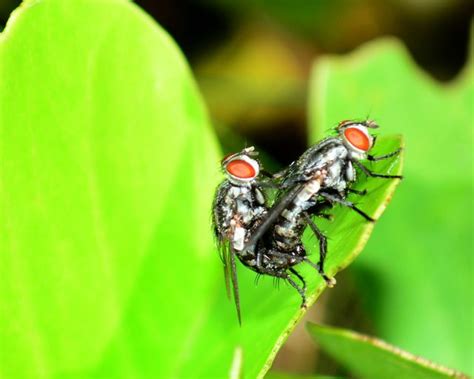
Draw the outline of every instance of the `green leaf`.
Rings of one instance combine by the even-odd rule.
[[[323,134],[322,129],[346,118],[373,118],[381,125],[380,133],[401,133],[406,136],[407,158],[404,182],[387,215],[380,223],[380,232],[374,235],[367,247],[367,251],[354,266],[361,286],[361,291],[378,335],[396,345],[441,363],[472,373],[473,298],[472,219],[473,200],[472,195],[472,111],[474,84],[468,73],[472,71],[472,63],[456,81],[445,86],[435,82],[418,69],[402,46],[394,40],[382,40],[367,45],[347,57],[329,57],[315,64],[311,85],[310,116],[313,140],[319,139]]]
[[[469,378],[461,373],[434,363],[409,353],[378,339],[351,331],[308,323],[306,327],[316,342],[335,359],[345,366],[358,377],[366,379],[377,379],[381,378],[392,379],[404,378],[419,379]]]
[[[273,289],[271,278],[262,278],[259,287],[254,286],[255,274],[239,266],[244,326],[238,326],[233,305],[226,298],[221,265],[210,232],[210,204],[219,179],[219,154],[202,102],[186,63],[170,38],[131,2],[117,0],[27,1],[13,14],[0,40],[0,200],[2,217],[0,223],[0,376],[8,378],[98,378],[221,377],[242,375],[249,378],[264,377],[278,349],[303,314],[298,293],[291,288]],[[348,264],[360,251],[374,226],[346,209],[336,209],[336,221],[326,225],[330,239],[327,270],[333,275]],[[368,213],[379,217],[399,181],[361,180],[370,191],[362,205]],[[308,266],[301,271],[308,278],[310,302],[314,302],[324,288],[323,280]],[[377,164],[378,171],[401,172],[401,158]],[[378,144],[379,153],[398,148],[401,140],[389,137]],[[307,245],[314,254],[317,250],[315,240],[307,238]]]
[[[0,40],[0,205],[0,377],[5,378],[47,378],[68,373],[96,371],[103,377],[146,377],[171,377],[186,357],[191,339],[207,312],[209,291],[220,271],[208,225],[210,202],[219,178],[216,166],[219,154],[203,105],[187,65],[172,41],[149,17],[128,1],[96,0],[56,1],[27,1],[12,16]]]

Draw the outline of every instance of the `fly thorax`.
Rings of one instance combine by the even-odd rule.
[[[343,165],[345,163],[341,160],[337,160],[327,167],[328,173],[327,177],[325,178],[324,185],[325,188],[332,188],[340,191],[345,189],[346,185],[344,168]]]
[[[329,181],[333,181],[339,179],[341,175],[342,169],[342,165],[343,161],[342,160],[338,160],[326,168],[328,173],[325,180],[325,184],[329,182]]]
[[[329,162],[339,160],[344,160],[346,159],[348,154],[348,150],[344,145],[340,144],[330,149],[327,154],[326,160]]]
[[[253,213],[255,217],[258,217],[266,213],[267,209],[266,207],[258,205],[253,207]]]
[[[229,197],[236,199],[239,198],[244,197],[248,197],[250,193],[250,187],[248,186],[232,186],[229,191]]]
[[[223,230],[227,230],[230,226],[230,224],[234,216],[234,213],[232,207],[228,204],[225,203],[220,206],[217,214],[217,218],[219,221],[220,226]]]
[[[239,200],[236,202],[237,208],[237,213],[240,217],[242,222],[244,225],[248,225],[253,219],[253,211],[248,201],[243,200]]]
[[[338,185],[334,186],[334,189],[341,193],[344,193],[346,191],[347,187],[347,182],[345,181],[346,180],[340,179],[337,184]]]

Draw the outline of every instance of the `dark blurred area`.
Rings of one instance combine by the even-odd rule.
[[[307,145],[306,121],[307,117],[307,86],[312,65],[319,56],[327,54],[346,54],[367,41],[384,36],[394,36],[402,40],[419,66],[438,81],[449,81],[456,77],[468,58],[469,30],[474,8],[473,0],[340,0],[332,1],[310,0],[263,0],[251,1],[211,0],[203,1],[141,0],[136,2],[169,32],[183,51],[190,63],[209,109],[212,120],[225,151],[239,151],[243,144],[256,145],[278,165],[286,165],[302,153]],[[326,291],[315,307],[308,312],[307,320],[342,326],[371,334],[372,330],[370,323],[364,316],[350,272],[338,274],[339,285],[330,292]],[[305,332],[303,321],[277,357],[274,367],[283,371],[305,374],[313,373],[317,365],[318,372],[337,375],[348,375],[328,357],[320,355]],[[0,24],[3,29],[11,11],[21,3],[16,0],[0,0]]]
[[[215,125],[225,150],[239,150],[242,143],[255,144],[267,152],[281,165],[288,164],[306,148],[306,98],[309,73],[314,60],[320,55],[347,53],[365,42],[381,36],[394,36],[402,39],[417,63],[432,76],[441,81],[448,81],[454,78],[466,61],[470,20],[474,9],[474,2],[467,0],[390,0],[382,2],[374,0],[350,0],[324,1],[314,0],[276,1],[226,0],[188,1],[161,1],[144,0],[136,2],[153,16],[176,40],[190,62],[210,110]],[[235,146],[228,145],[228,141],[239,141]]]
[[[382,2],[374,0],[345,0],[327,1],[313,0],[275,1],[187,0],[140,0],[135,2],[151,15],[172,35],[190,62],[206,101],[224,150],[239,150],[242,143],[255,144],[267,152],[281,165],[287,164],[300,154],[307,144],[305,127],[307,83],[312,63],[319,55],[348,53],[364,42],[383,36],[394,36],[403,40],[416,62],[427,72],[439,81],[448,81],[454,78],[466,61],[470,20],[474,10],[474,2],[467,0],[389,0]],[[5,25],[11,11],[20,4],[20,0],[0,0],[1,27]],[[235,146],[228,145],[229,141],[236,141]]]

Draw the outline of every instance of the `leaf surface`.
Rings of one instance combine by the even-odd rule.
[[[137,378],[156,373],[170,378],[185,358],[194,333],[207,313],[209,292],[219,271],[208,223],[212,193],[218,181],[218,151],[201,99],[187,65],[172,41],[148,16],[129,1],[96,0],[58,1],[26,1],[12,16],[0,39],[0,178],[1,214],[0,229],[0,376],[7,378],[47,378],[77,373],[113,377],[119,372]]]

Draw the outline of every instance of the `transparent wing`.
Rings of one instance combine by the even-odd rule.
[[[225,281],[227,297],[231,300],[230,279],[230,245],[228,241],[223,243],[222,242],[222,246],[220,246],[219,251],[223,265]]]
[[[301,189],[304,185],[297,185],[289,191],[276,202],[269,211],[266,215],[263,221],[250,236],[245,245],[244,249],[248,251],[253,251],[257,243],[267,231],[275,222],[280,215],[286,207],[290,204]]]
[[[232,249],[231,244],[228,238],[228,230],[221,230],[221,221],[217,209],[224,199],[225,193],[229,189],[230,183],[225,181],[218,187],[215,197],[212,209],[213,210],[212,217],[212,223],[215,236],[220,257],[223,263],[224,273],[227,295],[230,300],[231,296],[231,286],[232,290],[238,318],[240,325],[241,323],[240,301],[237,276],[235,258],[235,251]]]
[[[229,241],[224,239],[218,239],[218,250],[223,264],[225,283],[227,296],[230,300],[233,294],[233,296],[236,308],[239,324],[241,324],[240,300],[238,282],[236,266],[235,257],[235,251],[233,250]]]
[[[240,300],[238,282],[235,257],[235,252],[232,248],[229,243],[226,243],[222,251],[223,260],[224,266],[224,272],[227,294],[230,300],[231,294],[231,285],[232,287],[232,291],[239,323],[241,326],[241,321]]]

